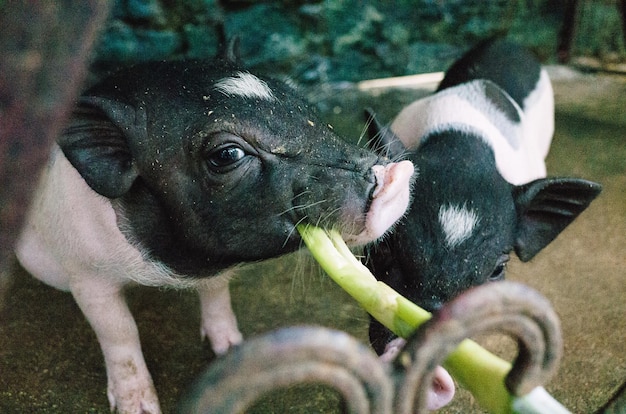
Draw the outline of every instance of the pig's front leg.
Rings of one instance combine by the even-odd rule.
[[[218,355],[226,353],[231,347],[240,343],[243,338],[238,328],[236,317],[232,309],[229,288],[229,281],[235,271],[230,269],[217,276],[206,280],[206,282],[198,286],[201,310],[201,334],[202,338],[206,337],[210,341],[213,351]]]
[[[124,298],[121,286],[116,284],[109,279],[105,280],[94,277],[83,277],[71,283],[71,291],[76,301],[97,335],[105,360],[108,382],[108,397],[112,410],[126,414],[157,414],[161,412],[157,395],[143,357],[137,327]]]

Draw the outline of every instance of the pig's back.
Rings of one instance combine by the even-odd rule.
[[[536,87],[540,80],[542,68],[534,55],[524,48],[512,42],[496,38],[492,38],[485,41],[476,46],[449,68],[444,78],[438,87],[438,91],[477,79],[486,79],[492,81],[508,93],[519,106],[524,110],[524,102]]]
[[[545,159],[548,153],[554,131],[554,98],[553,89],[548,74],[534,55],[528,49],[509,41],[497,38],[491,38],[479,44],[451,66],[437,89],[439,91],[478,79],[484,79],[492,81],[508,94],[519,106],[525,114],[526,139],[532,141],[531,145],[537,148],[538,153]]]

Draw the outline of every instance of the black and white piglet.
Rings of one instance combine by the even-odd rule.
[[[59,138],[37,192],[17,248],[18,260],[36,277],[56,288],[70,291],[96,333],[105,358],[110,406],[124,413],[160,413],[158,399],[143,357],[136,325],[123,297],[123,288],[130,283],[154,286],[193,287],[199,290],[201,302],[202,335],[208,337],[216,353],[221,354],[242,340],[231,307],[227,281],[234,265],[274,257],[297,249],[301,244],[295,225],[307,222],[340,229],[346,239],[356,245],[377,239],[404,213],[408,205],[413,165],[408,161],[389,163],[375,154],[343,142],[286,83],[256,76],[242,69],[233,59],[223,57],[210,61],[177,61],[146,63],[118,72],[88,90],[79,100],[66,132]]]
[[[504,40],[490,40],[475,47],[452,66],[434,94],[414,102],[402,110],[388,128],[372,123],[371,133],[373,145],[388,156],[412,160],[417,173],[411,206],[392,234],[370,251],[367,265],[378,278],[431,312],[469,287],[503,279],[511,250],[523,261],[529,261],[579,215],[600,192],[600,184],[573,178],[546,178],[545,158],[548,152],[554,129],[554,108],[552,87],[546,72],[527,50]],[[391,357],[403,343],[374,320],[370,326],[370,338],[375,349]]]

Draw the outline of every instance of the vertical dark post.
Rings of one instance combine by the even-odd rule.
[[[559,63],[567,63],[571,57],[571,51],[578,22],[579,10],[579,0],[566,0],[562,25],[558,35],[557,56]]]
[[[623,33],[625,44],[626,42],[626,0],[620,0],[618,4],[618,9],[619,7],[622,23],[622,35]]]
[[[0,1],[0,118],[0,310],[3,303],[3,294],[7,284],[5,270],[38,174],[47,157],[50,146],[62,128],[70,112],[74,100],[87,72],[87,62],[98,32],[105,20],[109,9],[110,0],[68,0],[46,1],[26,0],[12,1]]]

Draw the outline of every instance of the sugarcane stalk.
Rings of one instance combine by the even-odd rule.
[[[352,253],[343,240],[338,232],[326,230],[309,225],[299,225],[298,230],[315,259],[330,277],[362,306],[371,315],[398,336],[407,338],[423,323],[431,318],[431,314],[397,293],[391,287],[377,280],[369,271]],[[505,379],[512,367],[511,363],[500,358],[486,350],[472,340],[466,339],[445,359],[444,366],[456,381],[472,393],[480,405],[490,413],[549,414],[561,414],[569,412],[546,392],[541,386],[524,396],[518,398],[510,393],[505,384]]]

